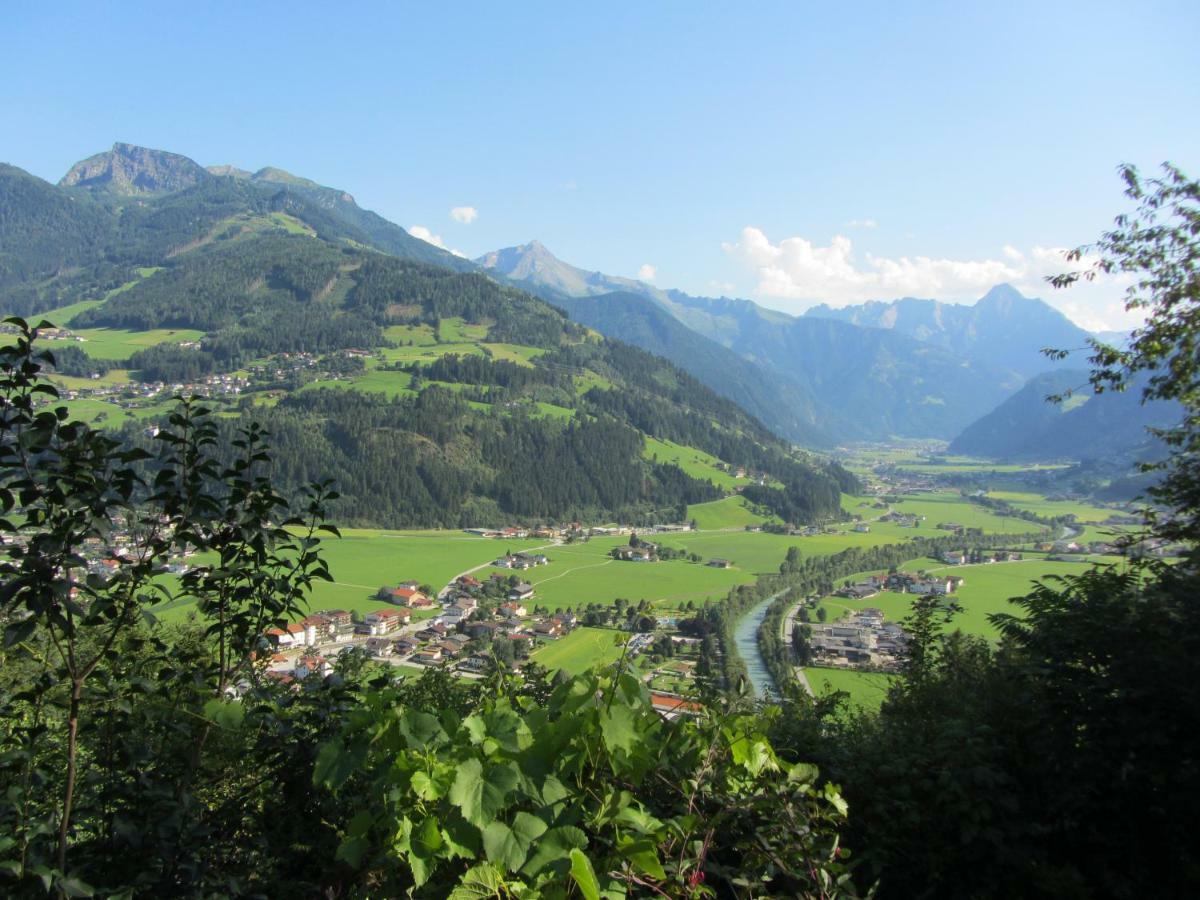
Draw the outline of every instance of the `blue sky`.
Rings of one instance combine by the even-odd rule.
[[[75,161],[121,140],[183,153],[204,164],[273,165],[349,191],[365,206],[470,256],[535,238],[574,264],[706,294],[729,293],[795,312],[820,299],[837,304],[909,294],[970,301],[999,279],[1036,291],[1089,327],[1123,325],[1117,283],[1054,296],[1038,279],[1059,266],[1053,250],[1093,240],[1125,206],[1114,167],[1125,160],[1149,169],[1167,158],[1200,173],[1200,3],[1127,3],[860,4],[464,4],[436,10],[433,4],[53,4],[9,0],[0,68],[0,158],[54,181]]]

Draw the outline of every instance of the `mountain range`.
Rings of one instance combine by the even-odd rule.
[[[539,241],[493,251],[471,262],[427,243],[357,204],[350,194],[271,167],[252,172],[233,165],[202,166],[185,156],[118,143],[108,151],[77,162],[55,186],[11,166],[0,166],[0,295],[6,312],[32,315],[83,300],[94,302],[127,283],[137,267],[163,266],[163,274],[134,285],[128,295],[80,313],[79,325],[120,327],[193,326],[208,333],[206,351],[242,358],[246,347],[260,346],[263,325],[297,341],[317,329],[327,300],[344,304],[338,314],[358,318],[345,334],[374,335],[410,304],[392,303],[390,314],[360,302],[386,267],[370,254],[464,274],[479,273],[542,299],[590,329],[665,358],[793,443],[820,448],[847,441],[913,437],[958,438],[974,447],[996,420],[982,421],[1008,400],[1031,417],[1023,427],[1031,433],[1041,427],[1038,406],[1018,398],[1026,381],[1070,365],[1045,358],[1042,348],[1079,348],[1090,336],[1049,305],[1001,284],[971,305],[910,298],[838,308],[820,305],[797,317],[742,299],[700,297],[578,267],[557,258]],[[222,315],[191,301],[200,284],[208,290],[220,272],[244,271],[252,290],[224,303]],[[541,320],[508,294],[493,329],[512,338]],[[321,253],[293,239],[317,237]],[[365,257],[339,264],[332,251]],[[1134,408],[1131,421],[1140,428],[1145,413]],[[1010,447],[995,447],[989,453],[1016,452]]]
[[[1173,427],[1179,423],[1183,409],[1176,404],[1159,401],[1143,403],[1142,394],[1149,376],[1139,375],[1125,391],[1094,393],[1088,382],[1088,371],[1064,369],[1035,376],[1018,392],[962,432],[949,446],[949,452],[1018,462],[1023,461],[1065,459],[1086,461],[1149,460],[1165,455],[1163,445],[1145,429]],[[1050,400],[1061,396],[1061,403]]]
[[[184,156],[119,144],[74,166],[56,186],[12,166],[0,166],[0,313],[46,318],[69,331],[52,344],[56,369],[93,422],[141,436],[145,418],[167,414],[171,393],[237,383],[238,390],[224,393],[218,424],[229,440],[246,417],[260,421],[273,436],[277,483],[292,493],[314,480],[336,476],[342,498],[334,512],[347,524],[454,527],[551,520],[679,521],[689,505],[730,495],[736,470],[755,472],[760,483],[744,485],[744,501],[790,522],[841,517],[840,493],[856,483],[838,464],[797,451],[754,417],[667,361],[589,330],[544,300],[486,275],[473,264],[433,247],[358,206],[350,195],[270,168],[250,174],[234,166],[204,168]]]
[[[1043,301],[1025,297],[1008,285],[999,285],[972,306],[911,299],[836,309],[821,305],[804,316],[792,316],[743,299],[697,297],[632,280],[584,270],[558,259],[537,241],[489,253],[475,261],[484,268],[547,299],[602,333],[629,341],[675,361],[711,387],[742,402],[780,433],[800,442],[886,439],[892,437],[952,437],[1020,388],[1028,377],[1059,365],[1040,353],[1043,347],[1079,348],[1089,335]],[[752,389],[734,393],[729,383],[735,371],[740,384],[764,382],[776,393],[763,403]]]

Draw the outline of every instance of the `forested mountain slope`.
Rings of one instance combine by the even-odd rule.
[[[832,441],[821,423],[820,405],[810,393],[787,373],[769,373],[761,367],[688,328],[660,307],[646,302],[644,297],[629,293],[613,293],[584,297],[560,297],[551,301],[566,311],[573,319],[604,334],[632,344],[667,359],[688,371],[703,383],[724,396],[736,398],[738,403],[778,433],[806,446],[825,446]]]
[[[1176,405],[1159,401],[1143,404],[1141,394],[1147,378],[1141,376],[1127,391],[1094,394],[1088,384],[1088,372],[1071,369],[1046,373],[1031,379],[1022,390],[968,427],[950,445],[950,452],[1001,459],[1026,460],[1066,459],[1114,461],[1153,458],[1165,455],[1165,449],[1146,429],[1171,427],[1178,424],[1183,411]],[[1073,392],[1061,403],[1048,402],[1047,397]]]
[[[200,392],[220,405],[225,439],[254,419],[275,435],[278,482],[292,494],[309,481],[333,477],[344,495],[335,508],[340,521],[391,526],[457,526],[572,519],[649,522],[681,519],[689,504],[718,498],[728,491],[649,452],[647,437],[668,441],[770,482],[757,502],[782,517],[800,522],[840,516],[839,492],[855,484],[845,470],[812,457],[800,457],[756,418],[669,363],[591,332],[539,298],[462,267],[471,267],[357,207],[349,196],[273,169],[249,175],[230,166],[207,171],[181,156],[121,146],[76,166],[59,188],[11,167],[0,171],[0,246],[15,248],[0,268],[0,313],[42,316],[68,329],[49,345],[56,354],[72,400],[94,418],[138,437],[172,392]],[[767,387],[754,386],[762,407]]]
[[[1020,386],[1023,378],[1014,372],[997,369],[943,347],[879,328],[789,315],[741,299],[693,297],[678,291],[663,291],[641,282],[585,271],[557,259],[537,241],[482,256],[477,262],[509,280],[535,291],[604,333],[669,357],[717,390],[744,401],[772,426],[799,441],[879,439],[893,437],[951,437]],[[753,384],[766,384],[777,397],[773,409],[760,411]],[[673,328],[662,313],[676,320]]]

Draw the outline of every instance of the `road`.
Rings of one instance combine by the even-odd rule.
[[[795,622],[799,610],[805,601],[802,597],[789,611],[783,622],[783,633],[785,642],[790,648],[793,644],[792,636]],[[802,667],[796,666],[795,675],[807,693],[811,696],[816,696]]]

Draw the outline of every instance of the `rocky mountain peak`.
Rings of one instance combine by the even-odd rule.
[[[129,196],[164,194],[185,190],[212,177],[209,172],[191,159],[178,154],[117,142],[109,151],[92,156],[75,164],[58,183],[63,187],[77,187]]]

